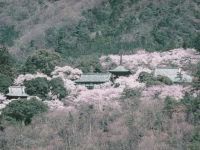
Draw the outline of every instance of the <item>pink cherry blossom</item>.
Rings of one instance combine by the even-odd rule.
[[[76,68],[75,69],[69,66],[60,67],[56,66],[55,69],[51,74],[53,77],[53,78],[58,77],[65,78],[63,79],[75,80],[79,78],[80,78],[80,77],[82,73],[82,71]]]
[[[0,93],[0,101],[4,101],[6,98],[4,94]]]
[[[97,109],[102,110],[104,106],[106,106],[117,109],[120,109],[120,107],[118,99],[119,99],[121,94],[123,91],[123,89],[121,88],[114,88],[110,87],[112,88],[101,89],[97,89],[89,90],[85,89],[85,90],[79,92],[79,95],[72,101],[75,103],[79,103],[83,102],[94,105]]]
[[[188,87],[185,87],[181,85],[154,85],[156,86],[146,87],[142,93],[143,97],[150,98],[150,97],[152,98],[156,96],[156,94],[159,98],[163,99],[167,97],[168,96],[169,96],[176,99],[177,100],[182,99],[186,91],[188,91]]]
[[[25,80],[26,81],[32,80],[36,78],[41,77],[48,79],[46,80],[50,80],[52,79],[48,76],[42,73],[37,72],[36,74],[28,74],[22,75],[22,74],[17,77],[14,81],[14,85],[23,85]]]
[[[152,71],[150,69],[139,67],[135,74],[131,75],[128,77],[120,77],[117,79],[116,79],[115,83],[121,84],[119,85],[121,86],[130,88],[134,88],[138,89],[136,88],[141,88],[145,86],[145,84],[143,83],[138,82],[138,77],[140,73],[144,71],[145,72],[151,73]]]
[[[191,63],[196,63],[200,58],[200,57],[194,49],[186,49],[178,48],[180,49],[176,49],[165,52],[152,52],[154,53],[147,52],[144,50],[140,50],[135,53],[136,54],[128,55],[123,55],[123,65],[128,68],[132,70],[133,70],[140,66],[145,66],[152,69],[157,67],[164,66],[168,66],[171,64],[173,64],[177,66],[182,67]],[[105,69],[109,69],[113,64],[119,65],[120,60],[120,56],[118,55],[110,55],[108,56],[103,56],[100,58],[100,62]]]

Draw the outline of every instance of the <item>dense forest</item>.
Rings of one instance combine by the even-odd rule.
[[[200,23],[200,0],[0,0],[0,149],[7,150],[117,150],[199,150],[200,144]],[[119,56],[123,53],[123,65],[131,71],[131,75],[127,77],[121,77],[111,83],[89,90],[74,83],[83,73],[104,73],[119,65]],[[153,70],[161,66],[172,68],[180,68],[194,78],[191,83],[173,83],[171,79],[164,76],[154,77]],[[25,92],[30,96],[26,99],[10,100],[5,98],[11,85],[20,86],[25,86]]]
[[[198,0],[112,0],[83,0],[79,1],[67,0],[68,1],[60,0],[34,0],[36,1],[26,0],[0,0],[0,27],[0,43],[5,45],[11,47],[11,51],[25,57],[27,56],[37,49],[52,49],[61,54],[64,58],[68,58],[70,56],[77,56],[96,53],[102,54],[115,53],[123,51],[129,52],[141,48],[150,51],[159,51],[168,50],[173,48],[186,47],[194,48],[195,47],[199,48],[199,20],[200,16],[199,7],[200,4]]]

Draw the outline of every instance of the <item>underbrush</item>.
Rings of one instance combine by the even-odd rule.
[[[172,85],[173,83],[168,77],[162,76],[154,77],[153,74],[145,72],[141,72],[139,76],[139,78],[138,76],[140,82],[146,83],[146,86],[158,85],[161,84]]]
[[[82,103],[78,106],[76,112],[58,111],[50,112],[46,114],[33,117],[31,123],[25,126],[23,125],[8,125],[0,131],[0,144],[2,149],[83,149],[92,149],[119,150],[124,149],[128,150],[135,149],[144,149],[148,147],[149,150],[160,149],[197,149],[199,145],[199,134],[198,129],[199,115],[199,97],[186,96],[179,102],[169,97],[166,98],[164,102],[157,99],[151,102],[145,103],[141,101],[140,90],[125,89],[121,98],[120,103],[123,109],[119,110],[113,109],[106,107],[101,111],[97,110],[94,105],[90,104]],[[26,113],[20,110],[22,117],[26,114],[35,114],[36,109],[32,109],[32,107],[27,107],[34,111],[26,111]],[[15,111],[16,109],[23,110],[24,105],[16,105],[17,107],[7,107]]]

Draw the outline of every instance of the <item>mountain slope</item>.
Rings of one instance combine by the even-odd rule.
[[[78,56],[82,54],[101,53],[117,53],[123,50],[128,51],[139,48],[143,48],[151,51],[158,50],[166,50],[179,47],[193,47],[196,37],[199,36],[200,24],[200,8],[198,0],[112,0],[66,0],[47,0],[43,1],[39,0],[35,1],[13,0],[7,1],[1,0],[0,5],[1,9],[0,14],[1,29],[0,33],[2,41],[0,40],[1,44],[5,44],[11,47],[13,52],[18,53],[25,56],[35,50],[43,48],[53,49],[60,53],[65,57],[72,56]]]

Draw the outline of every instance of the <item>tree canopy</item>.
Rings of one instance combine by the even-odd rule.
[[[50,89],[53,95],[57,95],[59,99],[61,99],[65,97],[66,97],[67,93],[68,94],[64,86],[64,84],[61,78],[55,78],[51,80],[49,84],[50,84]]]
[[[39,50],[34,53],[34,54],[27,58],[24,68],[25,72],[34,73],[38,71],[44,73],[48,75],[50,75],[50,74],[53,70],[55,66],[59,64],[61,62],[61,58],[59,54],[55,52],[51,52],[47,50]]]
[[[4,120],[12,123],[17,122],[25,123],[25,125],[27,125],[32,122],[31,121],[34,116],[42,113],[47,111],[48,109],[48,107],[42,102],[35,99],[28,100],[24,99],[19,99],[21,100],[17,100],[13,101],[6,106],[2,111],[2,115]]]
[[[43,99],[47,98],[49,90],[49,84],[47,79],[45,78],[39,78],[41,77],[28,81],[25,81],[24,86],[25,84],[27,94],[35,96],[37,96]]]
[[[14,59],[11,55],[6,47],[0,47],[0,73],[6,75],[11,76],[9,77],[13,77],[15,73],[14,64],[15,63]]]

